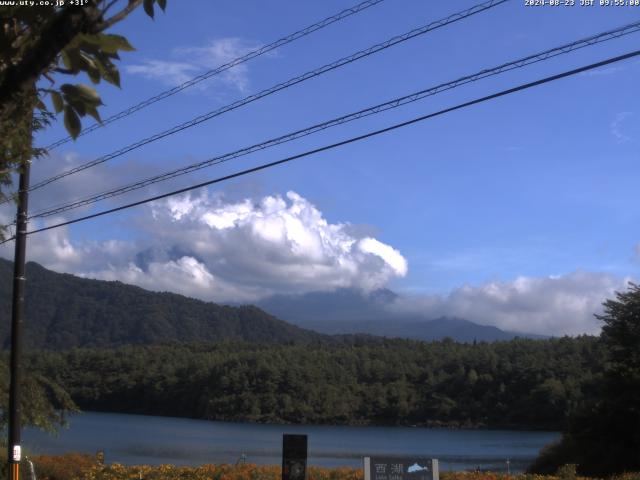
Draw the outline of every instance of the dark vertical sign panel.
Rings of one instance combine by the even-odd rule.
[[[307,461],[307,435],[283,434],[283,441],[282,470],[282,480],[306,480],[307,473],[306,469]]]

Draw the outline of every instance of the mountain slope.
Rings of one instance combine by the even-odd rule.
[[[227,340],[268,343],[305,343],[328,340],[325,335],[303,329],[280,320],[254,306],[231,307],[201,301],[170,293],[158,293],[118,282],[92,280],[50,271],[31,261],[26,267],[27,284],[25,304],[25,337],[27,346],[52,349],[63,349],[83,346],[100,347],[130,344],[149,344],[171,342],[212,342]],[[9,341],[13,263],[0,258],[0,314],[4,320],[0,324],[0,341],[5,349]]]
[[[401,297],[388,289],[380,289],[367,294],[355,289],[340,289],[333,292],[314,292],[301,295],[279,295],[267,298],[257,303],[259,307],[283,320],[305,328],[328,334],[349,334],[364,333],[372,335],[429,341],[442,339],[448,337],[460,342],[510,340],[516,337],[545,338],[541,336],[504,331],[494,326],[481,325],[465,319],[443,317],[435,319],[419,314],[400,313],[392,307],[394,302]]]

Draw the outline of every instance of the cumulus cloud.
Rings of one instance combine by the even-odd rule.
[[[605,299],[613,297],[615,292],[625,290],[629,278],[624,279],[605,273],[577,271],[565,275],[542,277],[519,277],[510,282],[492,282],[479,286],[463,286],[454,290],[446,296],[428,296],[400,297],[390,306],[395,312],[416,313],[433,318],[443,316],[463,318],[487,325],[494,325],[505,330],[548,335],[573,335],[586,333],[595,334],[600,331],[600,324],[593,314],[602,312],[602,303]]]
[[[328,222],[317,208],[306,199],[294,192],[235,202],[226,202],[223,197],[204,193],[200,195],[186,195],[151,204],[137,222],[138,241],[73,242],[64,228],[30,238],[29,257],[47,267],[88,277],[109,280],[119,280],[153,290],[177,292],[211,301],[251,301],[277,293],[299,293],[352,287],[369,290],[381,287],[393,279],[407,275],[407,262],[397,250],[370,236],[358,236],[349,224]],[[7,257],[11,254],[6,247],[2,255]]]
[[[155,291],[172,291],[207,300],[222,302],[251,302],[276,293],[300,293],[353,287],[370,291],[384,286],[394,279],[408,274],[407,261],[397,249],[380,241],[374,228],[346,223],[330,223],[316,206],[296,193],[290,192],[283,196],[274,195],[229,202],[222,195],[208,194],[173,197],[149,206],[136,216],[126,240],[112,238],[104,241],[76,240],[65,227],[29,237],[28,258],[56,271],[109,280],[118,280]],[[605,273],[577,271],[559,276],[521,277],[509,282],[492,282],[477,286],[462,286],[445,295],[399,297],[391,307],[394,311],[417,314],[424,318],[459,317],[509,330],[545,334],[597,333],[600,326],[592,314],[600,311],[602,301],[625,287],[628,280]],[[75,176],[47,187],[47,198],[35,191],[30,202],[32,211],[51,205],[51,197],[60,202],[87,194],[107,177],[98,169],[91,169],[74,181]],[[82,160],[72,154],[39,161],[34,168],[35,181],[75,165]],[[0,221],[10,224],[16,212],[13,205],[0,206]],[[0,256],[13,258],[13,243],[0,246]],[[56,223],[64,218],[51,218],[41,225]],[[639,243],[634,250],[636,260],[640,258]],[[120,178],[118,171],[109,178]]]
[[[137,64],[128,65],[124,67],[127,73],[158,81],[172,87],[181,84],[198,75],[236,59],[257,48],[257,45],[251,44],[238,38],[233,37],[213,40],[204,46],[196,47],[182,47],[173,49],[171,53],[171,59],[149,59]],[[248,68],[246,64],[239,64],[212,78],[205,83],[200,84],[201,88],[215,84],[230,87],[241,92],[246,92],[249,85]]]

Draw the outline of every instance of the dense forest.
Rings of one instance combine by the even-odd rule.
[[[166,342],[215,342],[223,340],[272,343],[331,341],[340,340],[292,325],[276,318],[254,306],[231,307],[198,300],[167,292],[163,293],[151,292],[125,283],[93,280],[50,271],[31,261],[26,266],[26,275],[29,281],[25,301],[25,341],[30,348],[65,349],[76,347],[112,347],[128,344],[152,344]],[[12,263],[0,258],[0,315],[10,319],[11,299]],[[6,349],[8,345],[10,322],[0,322],[0,342]]]
[[[62,385],[81,409],[240,421],[331,424],[384,424],[561,429],[572,410],[588,395],[602,374],[603,352],[596,338],[586,337],[545,340],[516,339],[508,342],[461,344],[449,340],[427,343],[398,340],[358,339],[351,344],[262,345],[226,342],[207,345],[126,346],[114,349],[78,349],[62,352],[40,352],[30,356],[28,371],[36,372]]]
[[[628,291],[605,303],[605,314],[597,317],[604,323],[601,337],[560,338],[458,343],[449,338],[433,342],[384,338],[367,335],[324,335],[288,324],[253,306],[235,307],[218,305],[168,293],[155,293],[117,282],[95,281],[49,271],[36,264],[27,264],[29,287],[26,302],[28,343],[22,401],[25,423],[52,429],[63,420],[65,412],[80,409],[236,421],[327,424],[360,424],[563,430],[562,441],[545,449],[531,469],[538,472],[553,472],[564,463],[578,464],[580,473],[598,474],[640,468],[637,452],[640,444],[639,392],[640,352],[640,287],[630,283]],[[9,315],[10,263],[0,259],[0,314]],[[0,359],[0,426],[6,424],[8,374],[6,353]],[[6,347],[8,322],[0,326],[0,339]]]

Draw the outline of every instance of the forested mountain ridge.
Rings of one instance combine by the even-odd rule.
[[[312,293],[293,300],[284,296],[265,299],[265,306],[228,306],[203,301],[168,292],[152,292],[116,281],[93,280],[51,271],[30,261],[25,268],[27,278],[25,336],[28,347],[58,350],[76,347],[112,347],[129,344],[140,345],[167,343],[215,342],[225,340],[264,343],[352,342],[357,335],[373,335],[421,340],[434,340],[450,337],[458,341],[487,341],[512,339],[515,334],[460,319],[444,319],[399,322],[385,317],[385,310],[380,302],[390,301],[396,294],[387,290],[373,292],[371,301],[360,301],[362,294],[341,289],[333,293]],[[0,258],[0,315],[10,318],[13,263]],[[10,321],[0,322],[0,346],[8,347]],[[336,311],[341,311],[347,317],[335,320]],[[263,311],[266,306],[273,307],[273,314]],[[289,314],[281,321],[280,310]],[[305,322],[305,317],[316,321]]]
[[[27,285],[25,303],[25,340],[28,347],[58,350],[76,347],[109,347],[130,344],[151,344],[173,342],[214,342],[226,340],[267,343],[305,343],[323,341],[332,341],[330,337],[286,323],[254,306],[225,306],[189,298],[178,294],[153,292],[119,282],[94,280],[54,272],[30,261],[26,267]],[[0,258],[0,316],[10,319],[13,263]],[[0,342],[5,349],[8,345],[10,321],[0,322]]]

